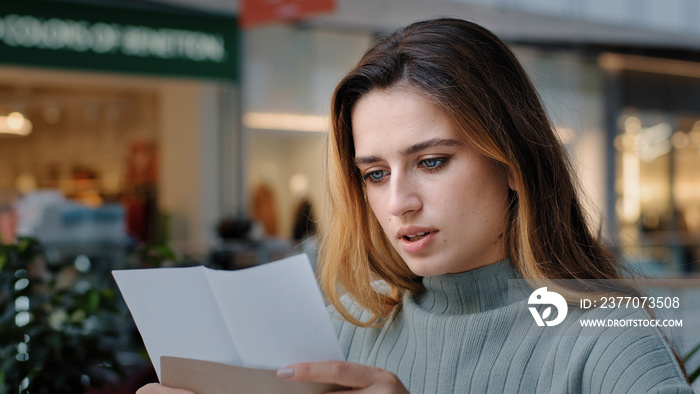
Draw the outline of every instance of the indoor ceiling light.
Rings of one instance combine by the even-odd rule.
[[[25,136],[29,135],[32,131],[32,123],[27,119],[19,112],[13,112],[5,116],[0,116],[0,135],[4,135]]]

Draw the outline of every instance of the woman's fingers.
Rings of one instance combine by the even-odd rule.
[[[156,383],[151,383],[144,386],[137,390],[136,394],[196,394],[192,392],[185,390],[166,387]]]
[[[374,367],[340,361],[327,361],[329,362],[307,363],[294,364],[278,371],[278,376],[287,380],[301,382],[301,381],[312,382],[329,383],[357,389],[368,388],[382,388],[387,389],[381,392],[394,393],[408,393],[396,375],[388,371]]]

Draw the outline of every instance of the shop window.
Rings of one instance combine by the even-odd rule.
[[[156,168],[158,139],[157,96],[154,91],[143,89],[80,85],[72,86],[61,83],[33,82],[15,83],[0,78],[0,117],[20,112],[24,119],[31,122],[31,132],[23,136],[0,133],[0,189],[12,191],[23,204],[19,231],[21,235],[34,236],[48,243],[85,243],[96,238],[100,231],[73,231],[81,224],[96,226],[113,213],[102,214],[111,207],[119,207],[126,227],[122,232],[139,241],[147,241],[153,238],[157,176]],[[50,215],[44,215],[48,206],[62,206],[64,211],[79,212],[81,217],[62,214],[54,228],[46,223]],[[111,242],[120,236],[106,239]]]
[[[615,139],[616,157],[616,190],[617,198],[616,213],[619,225],[622,253],[627,261],[634,263],[644,271],[659,274],[694,273],[700,271],[700,165],[700,114],[689,115],[663,111],[641,110],[627,107],[620,118],[619,133]]]

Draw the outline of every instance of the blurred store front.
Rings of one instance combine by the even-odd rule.
[[[267,219],[267,234],[292,238],[296,211],[302,203],[310,202],[316,219],[320,219],[325,181],[324,163],[325,137],[330,125],[328,117],[332,90],[342,75],[352,67],[373,37],[372,32],[352,31],[336,31],[318,28],[302,28],[290,26],[267,26],[246,31],[243,72],[245,76],[243,113],[244,141],[246,148],[246,183],[252,208],[267,192],[272,199],[275,215]]]
[[[241,204],[240,85],[240,38],[236,17],[143,2],[101,2],[29,0],[0,4],[0,237],[1,327],[0,352],[17,365],[3,361],[1,391],[9,385],[38,392],[82,392],[89,386],[97,387],[106,380],[129,392],[153,378],[140,339],[114,286],[111,269],[189,264],[194,259],[201,263],[217,240],[216,226],[223,216],[240,214]],[[22,236],[35,238],[39,243],[27,240],[13,241]]]
[[[104,4],[44,1],[3,2],[0,24],[0,185],[5,200],[17,202],[18,235],[36,236],[47,244],[62,245],[56,250],[71,249],[74,243],[122,246],[168,240],[184,251],[203,254],[213,240],[215,223],[226,212],[236,213],[238,202],[234,185],[239,156],[237,147],[238,123],[239,37],[236,18],[145,3]]]
[[[684,11],[677,7],[655,14],[652,0],[645,10],[615,2],[602,14],[593,2],[547,10],[535,7],[546,1],[494,1],[492,7],[475,0],[414,2],[404,7],[390,1],[338,1],[336,8],[299,23],[270,22],[238,30],[238,16],[230,12],[212,12],[220,2],[209,0],[200,7],[187,1],[84,2],[35,0],[3,4],[0,26],[0,184],[3,207],[22,197],[20,232],[57,242],[72,233],[60,226],[69,225],[96,239],[102,234],[139,243],[165,240],[179,251],[202,257],[226,240],[248,239],[281,241],[270,246],[290,251],[312,234],[295,235],[302,221],[313,217],[314,228],[323,225],[323,155],[331,92],[339,77],[353,65],[374,36],[416,19],[445,15],[474,19],[509,41],[533,79],[572,158],[586,198],[584,203],[603,236],[622,240],[622,253],[631,261],[650,263],[650,269],[667,273],[696,271],[700,200],[694,168],[698,162],[697,133],[698,47],[684,32],[695,25],[670,23]],[[57,202],[72,208],[61,225],[42,222],[40,210]],[[99,222],[118,219],[123,228]],[[560,18],[571,19],[563,30]]]
[[[650,273],[662,273],[692,274],[700,271],[700,155],[700,63],[659,58],[606,54],[601,59],[601,64],[613,75],[612,80],[616,87],[611,99],[617,113],[613,144],[616,158],[614,194],[616,203],[615,212],[620,230],[622,251],[630,260],[643,264]]]

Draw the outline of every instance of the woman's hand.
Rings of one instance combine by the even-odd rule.
[[[386,370],[354,363],[339,361],[327,361],[329,362],[306,363],[294,364],[279,370],[276,375],[289,381],[300,382],[314,382],[335,384],[352,388],[349,392],[396,394],[408,394],[408,391],[395,374]]]
[[[151,383],[144,386],[137,390],[136,394],[195,394],[190,391],[185,390],[166,387],[156,383]]]

